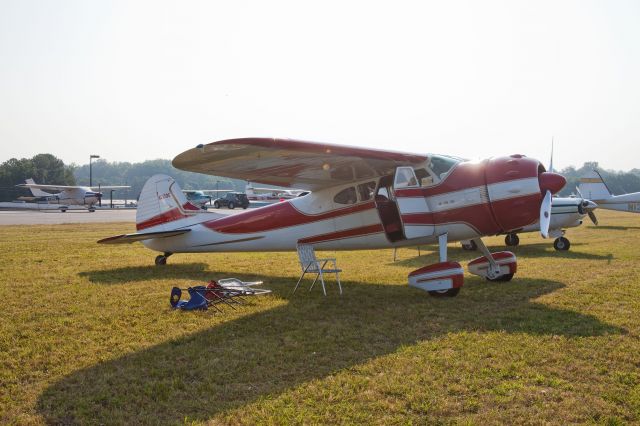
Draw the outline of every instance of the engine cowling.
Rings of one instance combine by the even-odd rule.
[[[546,192],[557,193],[566,183],[565,178],[555,173],[546,172],[544,166],[537,160],[520,155],[512,155],[508,157],[499,157],[490,159],[485,170],[488,197],[494,218],[500,229],[501,234],[520,229],[539,220],[541,202]]]

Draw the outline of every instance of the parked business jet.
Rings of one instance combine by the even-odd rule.
[[[22,200],[37,201],[41,201],[53,204],[60,204],[59,210],[65,213],[70,205],[74,205],[85,206],[90,213],[95,211],[95,204],[100,203],[103,194],[94,189],[105,190],[129,188],[131,186],[105,186],[95,187],[71,186],[36,184],[33,179],[27,179],[25,184],[15,185],[19,187],[29,188],[34,197],[21,197]],[[51,191],[59,191],[54,193],[42,191],[44,190]]]
[[[482,241],[482,236],[508,233],[539,221],[541,234],[548,237],[553,195],[566,184],[564,177],[554,173],[548,173],[539,161],[520,155],[492,158],[477,162],[471,162],[448,156],[404,153],[283,139],[246,138],[214,142],[185,151],[173,160],[174,167],[184,170],[312,191],[309,195],[288,200],[229,216],[203,212],[188,201],[173,179],[165,175],[157,175],[148,180],[140,195],[136,219],[137,232],[103,239],[98,243],[128,243],[141,240],[145,246],[162,254],[156,257],[156,264],[163,265],[173,253],[200,252],[293,251],[299,244],[309,244],[321,250],[350,250],[399,247],[438,243],[440,261],[409,273],[409,284],[437,296],[456,296],[463,284],[463,270],[460,264],[447,259],[448,241],[473,240],[484,256],[469,263],[469,272],[496,281],[510,281],[518,268],[515,255],[509,252],[490,253]]]
[[[635,213],[640,213],[640,192],[630,193],[619,195],[613,195],[607,186],[599,172],[597,170],[593,170],[580,178],[577,189],[580,196],[585,197],[597,203],[598,208]]]

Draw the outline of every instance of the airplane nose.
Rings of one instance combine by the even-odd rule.
[[[538,180],[541,193],[544,194],[549,191],[553,194],[557,193],[564,187],[566,183],[566,179],[562,176],[556,173],[548,172],[544,172],[539,174]]]

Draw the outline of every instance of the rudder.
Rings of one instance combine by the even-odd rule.
[[[599,200],[605,200],[612,197],[612,195],[601,176],[596,170],[592,170],[592,171],[581,177],[579,181],[578,190],[581,196],[587,199],[596,201]]]
[[[168,223],[181,219],[186,218],[198,213],[200,209],[188,201],[177,183],[174,179],[166,175],[159,174],[153,176],[145,183],[139,197],[136,215],[136,228],[138,231],[150,228],[155,228],[154,231],[167,231],[173,229]]]

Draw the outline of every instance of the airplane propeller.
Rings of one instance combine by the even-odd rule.
[[[540,217],[539,221],[540,227],[540,231],[543,238],[548,238],[549,234],[549,229],[551,217],[552,197],[551,191],[547,190],[540,207]]]
[[[579,196],[583,200],[578,209],[580,214],[587,214],[592,222],[597,226],[598,225],[598,221],[594,211],[598,206],[595,202],[585,199],[580,192],[579,188],[576,188]]]

